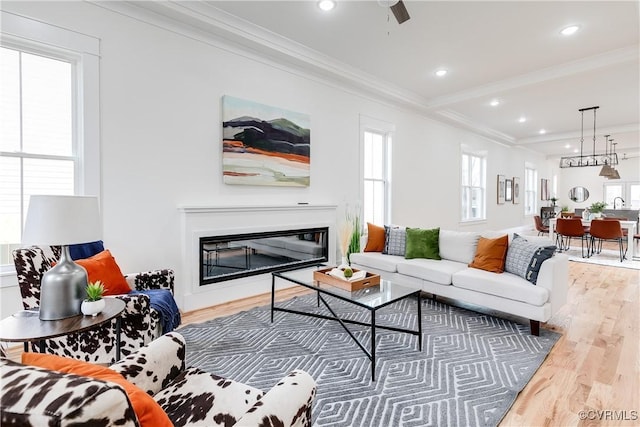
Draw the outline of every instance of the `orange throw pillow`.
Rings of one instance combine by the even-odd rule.
[[[144,391],[126,380],[122,375],[106,367],[96,365],[86,362],[54,355],[34,353],[22,353],[22,363],[26,365],[30,365],[64,373],[93,378],[118,384],[124,389],[128,396],[141,427],[172,427],[173,425],[169,418],[156,401]]]
[[[385,240],[385,231],[384,227],[377,226],[371,223],[367,223],[368,232],[367,243],[364,252],[381,252],[384,250]]]
[[[105,295],[119,295],[129,293],[131,290],[114,258],[108,249],[89,258],[74,261],[83,267],[87,270],[89,282],[101,281],[106,289]]]
[[[491,239],[480,237],[477,247],[476,254],[473,261],[468,265],[471,267],[497,273],[503,273],[505,268],[506,257],[508,246],[508,236],[506,235],[495,239]]]

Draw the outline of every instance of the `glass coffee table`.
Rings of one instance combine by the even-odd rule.
[[[368,357],[371,362],[371,378],[375,381],[376,341],[376,329],[381,329],[417,335],[418,339],[418,349],[422,352],[421,291],[393,283],[382,279],[380,284],[351,292],[327,284],[314,281],[313,276],[313,270],[328,267],[324,265],[319,265],[314,267],[272,273],[271,310],[271,322],[273,322],[274,312],[278,311],[306,316],[338,321],[343,328]],[[285,280],[315,291],[317,296],[317,307],[322,302],[331,315],[300,311],[275,306],[275,289],[276,279]],[[391,304],[410,297],[415,297],[417,301],[417,330],[407,329],[385,325],[384,326],[376,325],[376,311]],[[370,311],[370,323],[340,318],[324,296],[330,296]],[[366,348],[347,327],[347,323],[370,327],[371,339],[370,350]]]

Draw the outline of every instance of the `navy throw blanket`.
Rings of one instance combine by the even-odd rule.
[[[161,317],[162,330],[163,334],[170,332],[180,325],[181,321],[181,316],[172,294],[169,290],[163,289],[153,289],[149,290],[138,291],[134,290],[129,293],[134,294],[144,294],[150,296],[150,303],[151,307],[157,310]]]

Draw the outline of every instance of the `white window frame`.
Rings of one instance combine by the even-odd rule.
[[[464,146],[461,147],[460,160],[460,223],[469,223],[486,221],[487,209],[487,182],[486,178],[487,174],[487,153],[484,151],[474,151]],[[482,185],[476,188],[467,183],[463,182],[462,169],[463,171],[462,164],[465,156],[480,158],[482,167],[480,180]],[[482,206],[480,217],[465,217],[465,202],[464,200],[465,188],[473,189],[478,188],[481,190]],[[471,199],[466,204],[470,214],[471,208]],[[472,190],[467,193],[472,195]]]
[[[609,209],[613,209],[613,204],[607,200],[607,187],[614,187],[618,186],[621,187],[621,196],[625,202],[624,206],[630,208],[631,206],[631,187],[635,185],[640,185],[640,182],[636,181],[629,181],[613,180],[615,181],[607,182],[603,183],[603,201],[607,202],[608,204],[606,208]],[[632,209],[638,209],[637,206]]]
[[[0,30],[0,45],[8,48],[43,56],[67,61],[71,63],[74,77],[72,111],[73,119],[73,153],[71,157],[76,159],[74,172],[75,184],[75,194],[100,196],[101,182],[100,153],[99,79],[100,39],[4,11],[0,11],[0,19],[2,23]],[[0,277],[15,276],[15,269],[13,265],[0,265]],[[11,152],[1,152],[0,155],[10,157],[35,158],[30,154]],[[2,279],[0,288],[7,284]],[[41,158],[52,158],[52,156],[37,156]],[[53,156],[58,159],[63,157]]]
[[[392,197],[391,190],[391,147],[395,130],[395,125],[387,122],[364,115],[360,115],[360,156],[361,160],[360,165],[360,172],[361,182],[359,199],[362,200],[362,209],[361,216],[364,222],[364,210],[365,206],[364,191],[366,181],[382,181],[384,185],[384,211],[383,215],[384,224],[391,224],[391,201]],[[384,144],[383,173],[384,177],[382,180],[368,178],[364,176],[364,148],[365,132],[375,133],[383,136]]]
[[[524,203],[524,216],[532,216],[537,214],[538,204],[538,176],[537,169],[532,165],[525,165],[525,180]],[[529,205],[530,200],[534,204],[530,207]]]

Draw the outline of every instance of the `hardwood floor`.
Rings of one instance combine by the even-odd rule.
[[[569,302],[542,327],[560,332],[562,337],[501,422],[500,426],[616,426],[630,427],[640,425],[640,346],[639,323],[640,299],[640,271],[636,270],[569,262]],[[270,294],[257,296],[183,314],[183,325],[201,322],[270,303]],[[304,293],[296,287],[278,292],[277,300],[285,300]],[[14,347],[11,356],[18,359],[22,347]],[[586,411],[586,419],[580,420],[580,411]],[[525,319],[518,320],[528,324]]]

